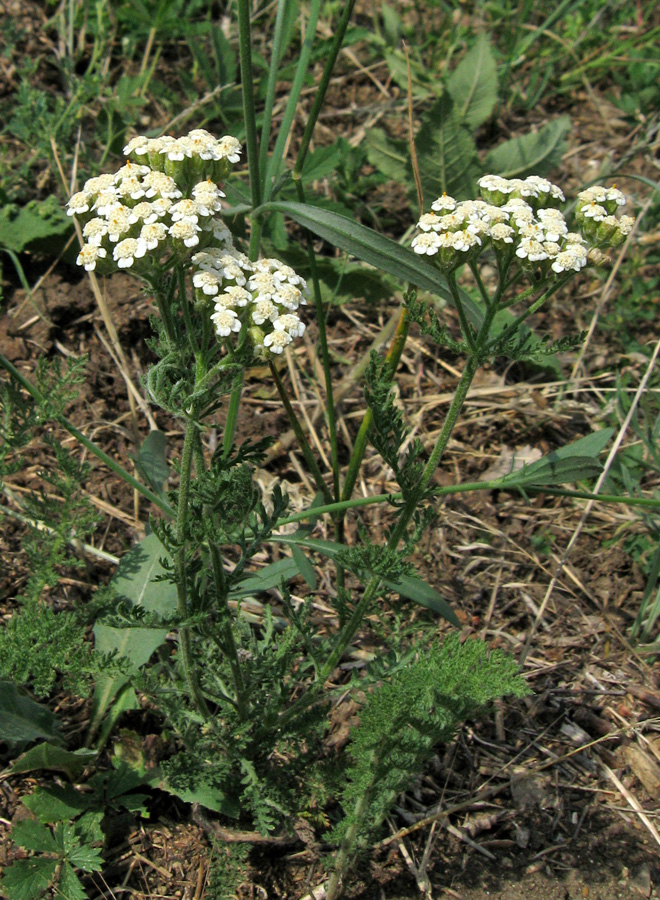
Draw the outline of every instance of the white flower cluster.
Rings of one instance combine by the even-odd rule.
[[[195,247],[227,232],[226,226],[217,215],[221,207],[222,192],[210,179],[193,185],[190,197],[185,198],[174,178],[145,166],[129,162],[114,174],[100,175],[87,181],[82,190],[73,195],[68,203],[68,214],[78,217],[83,225],[84,243],[76,262],[90,272],[98,267],[104,273],[115,267],[125,269],[152,254],[144,263],[158,263],[166,251]]]
[[[624,216],[617,219],[613,214],[616,207],[625,203],[625,197],[615,188],[591,188],[579,195],[576,219],[580,231],[571,232],[563,215],[557,207],[565,199],[561,190],[545,178],[531,176],[525,179],[506,179],[499,176],[487,175],[478,180],[482,199],[458,202],[445,194],[432,204],[432,212],[422,216],[417,224],[418,231],[411,244],[416,253],[433,257],[443,271],[449,272],[478,255],[490,243],[497,253],[519,260],[523,268],[558,275],[570,271],[578,271],[596,258],[592,249],[619,244],[633,225],[631,217]]]
[[[305,281],[290,267],[275,259],[261,259],[254,262],[230,245],[224,249],[212,248],[196,253],[192,259],[194,267],[193,283],[199,300],[213,299],[215,310],[211,317],[218,337],[225,338],[247,326],[250,339],[258,353],[265,358],[272,354],[280,354],[294,339],[303,336],[305,325],[296,313],[299,307],[306,304],[307,286]]]
[[[231,234],[219,215],[223,193],[215,183],[226,175],[231,164],[239,162],[240,143],[229,135],[218,140],[199,128],[182,138],[164,137],[158,138],[134,137],[123,150],[130,159],[118,172],[92,178],[68,201],[68,214],[80,218],[85,242],[76,261],[88,271],[99,270],[103,275],[117,268],[131,270],[148,278],[150,270],[161,268],[166,257],[174,252],[180,265],[192,266],[196,301],[205,313],[212,302],[216,308],[210,317],[219,338],[225,340],[245,327],[251,344],[262,358],[281,353],[294,339],[303,335],[306,327],[295,312],[306,303],[307,284],[293,269],[272,258],[253,262],[235,248]]]

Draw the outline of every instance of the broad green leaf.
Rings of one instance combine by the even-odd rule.
[[[473,138],[456,113],[450,94],[443,94],[433,105],[423,118],[422,124],[415,140],[419,162],[425,209],[444,192],[459,199],[473,199],[476,195],[478,179],[482,172]]]
[[[57,844],[50,829],[43,824],[33,819],[28,819],[19,821],[14,824],[11,831],[11,840],[25,849],[33,851],[54,853],[57,852]]]
[[[17,860],[5,869],[1,883],[6,893],[7,900],[37,900],[47,888],[54,877],[58,864],[58,860],[44,857],[33,857],[33,858]]]
[[[71,865],[66,861],[61,868],[58,884],[58,895],[69,900],[86,900],[87,895],[79,879]]]
[[[390,139],[384,130],[379,128],[373,128],[367,134],[365,142],[369,162],[382,174],[392,180],[407,186],[409,193],[412,185],[414,185],[409,146],[405,141]]]
[[[495,62],[487,36],[483,31],[478,37],[474,46],[463,58],[450,77],[448,83],[448,90],[454,102],[454,108],[459,121],[465,124],[473,132],[490,117],[498,99],[497,71]]]
[[[193,789],[180,789],[173,786],[165,779],[157,786],[162,790],[172,794],[187,803],[199,803],[206,808],[235,819],[239,817],[241,810],[240,804],[236,798],[228,795],[217,787],[205,783],[201,783]]]
[[[119,598],[127,601],[132,605],[167,616],[175,612],[177,608],[176,587],[169,581],[154,581],[157,577],[166,573],[159,560],[167,556],[166,552],[155,534],[151,534],[130,550],[122,559],[111,584]],[[164,628],[118,628],[97,623],[94,627],[95,647],[96,652],[107,654],[115,652],[121,657],[127,658],[135,670],[146,663],[153,653],[165,640],[168,630]],[[97,679],[91,728],[94,730],[115,696],[128,680],[126,675],[102,675]]]
[[[30,795],[23,798],[24,805],[43,823],[53,823],[67,821],[75,818],[87,810],[93,801],[87,796],[76,790],[69,784],[59,785],[53,784],[46,788],[38,788]]]
[[[169,469],[166,458],[166,437],[164,433],[154,428],[149,434],[140,447],[137,459],[135,460],[136,466],[141,476],[145,480],[155,493],[162,495],[164,491],[164,486],[169,476]]]
[[[598,454],[604,449],[614,432],[613,428],[605,428],[559,449],[499,480],[502,487],[510,487],[540,485],[552,485],[575,482],[599,476],[603,468],[597,459]]]
[[[323,178],[334,172],[341,160],[342,155],[341,148],[335,144],[324,147],[322,147],[307,155],[302,170],[302,179],[307,182]]]
[[[38,770],[57,770],[62,771],[72,780],[76,779],[81,773],[98,755],[96,751],[82,748],[76,751],[69,751],[59,746],[44,742],[29,750],[12,763],[11,769],[12,773],[23,773]]]
[[[283,213],[333,245],[359,258],[376,268],[395,276],[400,284],[408,282],[423,290],[442,297],[453,305],[453,300],[444,278],[438,270],[424,261],[413,251],[345,216],[307,204],[292,202],[274,201],[263,205],[255,213],[271,211]],[[481,309],[466,293],[460,292],[469,319],[475,328],[479,328],[483,320]]]
[[[58,730],[58,724],[56,716],[46,707],[30,699],[24,691],[12,682],[6,681],[0,681],[0,740],[13,747],[22,745],[36,740],[43,739],[57,742],[61,740]]]
[[[485,162],[485,171],[500,175],[507,178],[519,177],[523,178],[531,174],[544,175],[559,164],[566,145],[566,137],[572,125],[569,116],[562,116],[544,125],[538,132],[523,134],[498,146],[487,155]]]
[[[383,578],[383,584],[391,591],[414,601],[434,611],[459,628],[460,624],[452,609],[435,589],[420,579],[413,576],[404,576],[396,582]],[[297,532],[291,535],[272,535],[270,540],[293,546],[299,544],[316,551],[332,559],[336,558],[339,552],[346,549],[343,545],[335,542],[307,537],[303,534]],[[364,573],[354,572],[358,576],[362,577]]]
[[[103,857],[100,849],[92,847],[86,844],[81,844],[72,849],[68,854],[68,858],[71,864],[77,868],[87,872],[100,871],[103,865]]]

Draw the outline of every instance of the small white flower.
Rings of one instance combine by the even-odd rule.
[[[104,248],[97,245],[89,244],[85,244],[78,255],[76,261],[77,265],[84,266],[86,271],[92,271],[95,269],[97,260],[105,258],[108,254]]]
[[[440,231],[442,219],[432,211],[431,213],[427,213],[421,216],[416,226],[423,232],[436,231]]]
[[[196,289],[201,290],[206,296],[215,296],[218,292],[220,288],[220,280],[216,272],[207,270],[197,271],[193,276],[193,285]]]
[[[280,285],[276,281],[273,275],[269,272],[262,271],[252,274],[247,283],[248,290],[256,293],[258,299],[264,298],[268,299],[273,297]]]
[[[139,239],[143,241],[149,251],[156,249],[160,243],[166,239],[167,235],[167,226],[161,222],[150,222],[143,225],[140,234]]]
[[[145,242],[140,239],[128,238],[119,242],[115,247],[113,253],[113,258],[119,268],[129,268],[134,264],[135,260],[144,256],[147,250]]]
[[[235,138],[229,135],[228,135],[221,138],[218,142],[218,152],[221,158],[226,158],[230,163],[234,164],[240,161],[241,146],[239,141]]]
[[[599,204],[592,202],[580,208],[580,213],[587,219],[592,219],[597,222],[602,221],[607,216],[607,212],[605,208]]]
[[[223,297],[218,297],[216,302],[221,302],[225,305],[230,306],[245,307],[252,300],[252,296],[249,291],[244,288],[237,285],[230,285],[224,289]]]
[[[278,309],[272,301],[268,299],[256,300],[251,309],[251,317],[254,324],[261,325],[268,321],[273,322],[279,315]]]
[[[158,218],[162,218],[166,215],[173,204],[173,199],[162,197],[158,197],[151,202],[151,205],[153,212]]]
[[[424,232],[415,236],[411,242],[411,246],[415,253],[422,255],[434,256],[438,252],[440,245],[440,235],[435,232]]]
[[[204,216],[211,216],[222,208],[221,200],[225,195],[211,180],[198,183],[192,188],[192,194],[193,198],[198,205],[199,213]]]
[[[171,200],[176,200],[182,197],[182,193],[179,189],[174,179],[164,173],[156,171],[150,171],[143,179],[143,185],[146,189],[145,196],[149,199],[153,197],[159,197]]]
[[[481,237],[466,230],[448,233],[452,242],[452,246],[454,250],[462,252],[467,252],[477,245],[482,245]]]
[[[548,257],[552,259],[556,258],[561,251],[561,247],[560,244],[554,241],[547,240],[543,242],[543,247]]]
[[[100,192],[93,204],[92,209],[102,216],[106,216],[115,208],[120,204],[114,187],[110,187]]]
[[[86,181],[83,190],[96,194],[111,187],[114,183],[114,174],[110,173],[103,174],[91,178]]]
[[[628,236],[631,232],[636,219],[632,216],[624,215],[619,218],[618,223],[618,230],[623,236]]]
[[[221,337],[228,337],[231,333],[240,331],[241,327],[241,323],[234,310],[225,308],[221,309],[217,309],[210,317],[215,327],[216,333]]]
[[[138,135],[130,140],[123,148],[123,152],[125,156],[129,156],[132,152],[138,156],[145,155],[150,151],[150,146],[153,140],[144,136]]]
[[[274,330],[282,330],[290,334],[292,338],[301,337],[303,336],[306,326],[299,318],[299,317],[293,314],[285,314],[278,317],[273,323]]]
[[[274,330],[270,334],[266,335],[263,343],[264,347],[270,348],[271,352],[277,354],[281,354],[286,347],[292,342],[293,338],[287,331],[281,330]]]
[[[189,248],[196,246],[199,242],[198,234],[201,230],[195,222],[187,219],[183,219],[173,223],[170,227],[168,233],[175,240],[182,241],[185,246]]]
[[[514,235],[515,233],[512,227],[505,223],[497,223],[491,226],[491,236],[492,240],[498,243],[502,243],[509,244],[513,243]]]
[[[125,177],[115,185],[115,190],[117,197],[121,200],[128,198],[132,200],[139,200],[145,196],[146,192],[141,180],[137,177]]]
[[[131,228],[131,227],[137,220],[132,211],[123,205],[118,204],[111,209],[107,215],[108,235],[109,240],[114,243],[120,240]]]
[[[293,312],[297,310],[301,305],[305,305],[306,301],[302,291],[294,285],[287,283],[278,286],[277,293],[273,296],[273,300],[280,306]]]
[[[152,202],[146,201],[142,201],[132,207],[132,211],[137,221],[140,221],[144,224],[150,224],[158,220],[158,213],[154,210]]]
[[[102,219],[98,218],[94,218],[87,223],[83,229],[83,235],[87,243],[94,246],[100,246],[103,240],[107,236],[108,230],[107,223]]]
[[[542,261],[548,258],[548,255],[544,249],[543,245],[537,240],[533,238],[523,238],[516,250],[516,255],[522,259],[527,259],[531,262],[535,262]]]
[[[431,204],[431,208],[433,211],[441,213],[454,211],[457,207],[457,203],[455,199],[445,193]]]
[[[170,207],[169,213],[173,222],[184,220],[188,220],[197,224],[200,211],[199,206],[195,200],[191,199],[181,199]]]
[[[577,245],[569,245],[571,246],[557,255],[552,264],[552,270],[559,274],[565,271],[574,271],[578,272],[586,265],[587,259],[586,251],[582,257],[582,255],[569,248],[579,246]]]

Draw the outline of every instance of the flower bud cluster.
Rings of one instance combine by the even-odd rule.
[[[162,267],[165,259],[173,256],[178,265],[192,266],[196,304],[206,313],[214,305],[211,319],[220,340],[225,340],[245,328],[256,353],[263,358],[282,353],[291,342],[306,331],[296,311],[306,303],[307,284],[293,269],[272,258],[252,262],[234,247],[232,236],[219,215],[224,194],[215,183],[226,176],[231,164],[239,162],[240,143],[229,135],[218,140],[200,128],[178,139],[166,136],[160,138],[134,137],[123,150],[130,159],[117,172],[91,178],[68,202],[68,215],[74,215],[81,221],[84,243],[76,262],[87,270],[105,274],[121,268],[149,278],[149,272]]]
[[[543,177],[531,176],[525,179],[506,179],[499,176],[487,175],[478,180],[482,199],[458,202],[445,194],[432,204],[432,212],[422,215],[417,225],[417,233],[412,242],[412,247],[417,254],[431,256],[444,272],[449,272],[476,257],[489,245],[506,260],[516,259],[524,270],[553,277],[572,271],[579,271],[590,262],[596,264],[607,258],[596,251],[622,242],[630,231],[634,220],[628,216],[616,217],[613,212],[625,202],[625,197],[615,188],[593,187],[578,195],[576,221],[579,231],[570,231],[564,216],[558,207],[565,199],[561,189]]]
[[[196,253],[192,259],[194,268],[193,281],[198,303],[205,304],[211,299],[215,305],[211,319],[219,338],[224,339],[246,327],[255,351],[263,358],[279,354],[295,339],[303,335],[306,327],[297,314],[299,307],[306,304],[307,283],[290,267],[275,259],[264,258],[254,262],[230,245],[224,249],[212,248]]]

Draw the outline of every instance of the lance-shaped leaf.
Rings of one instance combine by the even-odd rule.
[[[498,480],[497,484],[503,488],[532,486],[553,485],[578,482],[587,478],[598,477],[603,468],[596,458],[607,444],[615,430],[611,428],[606,428],[587,436],[548,454],[535,462]]]
[[[442,297],[453,305],[451,294],[441,273],[409,249],[363,225],[342,215],[307,204],[294,202],[274,201],[263,205],[255,211],[255,215],[269,211],[284,213],[310,231],[337,247],[373,266],[396,277],[400,283],[408,282],[418,288]],[[461,297],[472,326],[478,329],[483,320],[482,309],[466,294],[461,291]]]
[[[383,579],[383,583],[389,590],[415,602],[435,612],[459,628],[460,624],[454,612],[438,591],[433,588],[421,579],[414,576],[403,575],[396,582],[389,579]],[[289,535],[272,535],[270,539],[277,542],[292,545],[299,544],[316,551],[329,558],[335,559],[340,552],[346,549],[342,544],[325,540],[308,538],[299,532]],[[353,573],[362,578],[364,572],[357,572]]]
[[[447,86],[454,103],[454,109],[460,121],[473,131],[486,121],[491,115],[498,98],[497,74],[495,60],[486,34],[482,31],[474,46],[463,58],[450,77]]]

